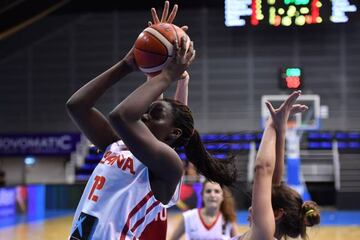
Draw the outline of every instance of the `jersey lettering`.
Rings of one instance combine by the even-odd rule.
[[[124,171],[126,171],[126,169],[129,169],[129,172],[133,175],[135,174],[133,160],[132,158],[127,158],[125,163],[122,169]]]
[[[98,198],[99,198],[98,196],[94,194],[95,190],[100,190],[102,189],[104,185],[106,180],[105,177],[96,175],[98,176],[95,176],[93,185],[92,186],[91,190],[89,194],[88,199],[93,201],[97,202]]]
[[[167,212],[165,208],[164,208],[156,215],[155,220],[156,221],[160,220],[161,221],[166,221],[167,219]]]
[[[109,151],[105,153],[101,161],[100,160],[100,164],[103,164],[113,166],[116,161],[116,166],[120,169],[125,172],[127,171],[133,175],[135,175],[134,166],[134,160],[130,157],[126,157],[122,154],[119,155],[113,154],[113,156],[111,151]]]

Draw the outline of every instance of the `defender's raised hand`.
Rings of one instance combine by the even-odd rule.
[[[297,100],[301,93],[301,91],[294,91],[281,105],[279,108],[275,109],[274,108],[270,102],[265,103],[267,107],[269,110],[271,116],[272,122],[276,130],[285,130],[288,119],[290,115],[302,112],[304,112],[309,108],[305,105],[299,104],[295,104],[296,100]]]

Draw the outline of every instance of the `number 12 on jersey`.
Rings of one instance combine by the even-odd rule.
[[[94,201],[96,203],[99,197],[98,196],[94,194],[95,190],[100,190],[102,189],[104,185],[106,180],[105,177],[96,175],[98,176],[95,176],[93,186],[92,184],[91,190],[88,196],[88,199]]]

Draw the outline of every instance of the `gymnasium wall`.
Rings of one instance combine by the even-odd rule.
[[[321,104],[329,107],[329,119],[322,120],[322,129],[335,130],[360,130],[360,84],[358,80],[360,60],[360,21],[345,25],[332,25],[312,26],[304,28],[225,28],[223,8],[202,8],[197,9],[180,9],[175,22],[179,25],[189,24],[189,34],[194,41],[197,52],[197,58],[190,70],[191,75],[189,104],[193,111],[198,129],[202,132],[228,132],[260,129],[260,99],[262,94],[277,94],[282,92],[278,89],[278,69],[285,65],[302,66],[305,79],[304,93],[319,94],[321,98]],[[50,15],[24,30],[0,42],[0,132],[59,132],[77,130],[65,111],[65,102],[76,89],[118,61],[125,54],[150,18],[150,10],[136,10],[126,11],[116,10],[99,12],[88,11]],[[146,78],[140,73],[133,73],[105,94],[97,106],[106,114]],[[167,94],[172,96],[173,88]]]
[[[6,171],[6,185],[32,184],[36,184],[43,183],[51,184],[64,183],[68,182],[66,177],[66,165],[68,161],[68,158],[60,157],[36,157],[36,164],[30,165],[24,164],[24,157],[2,157],[0,161],[2,170]]]

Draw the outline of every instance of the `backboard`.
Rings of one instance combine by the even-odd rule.
[[[290,117],[288,123],[288,127],[297,129],[302,130],[314,130],[319,129],[320,125],[320,95],[304,94],[299,97],[296,103],[307,105],[309,108],[307,112],[296,114]],[[270,114],[265,104],[266,100],[267,101],[271,102],[275,109],[277,108],[287,99],[288,95],[263,95],[261,99],[261,124],[263,129],[265,126],[266,120],[270,115]]]

